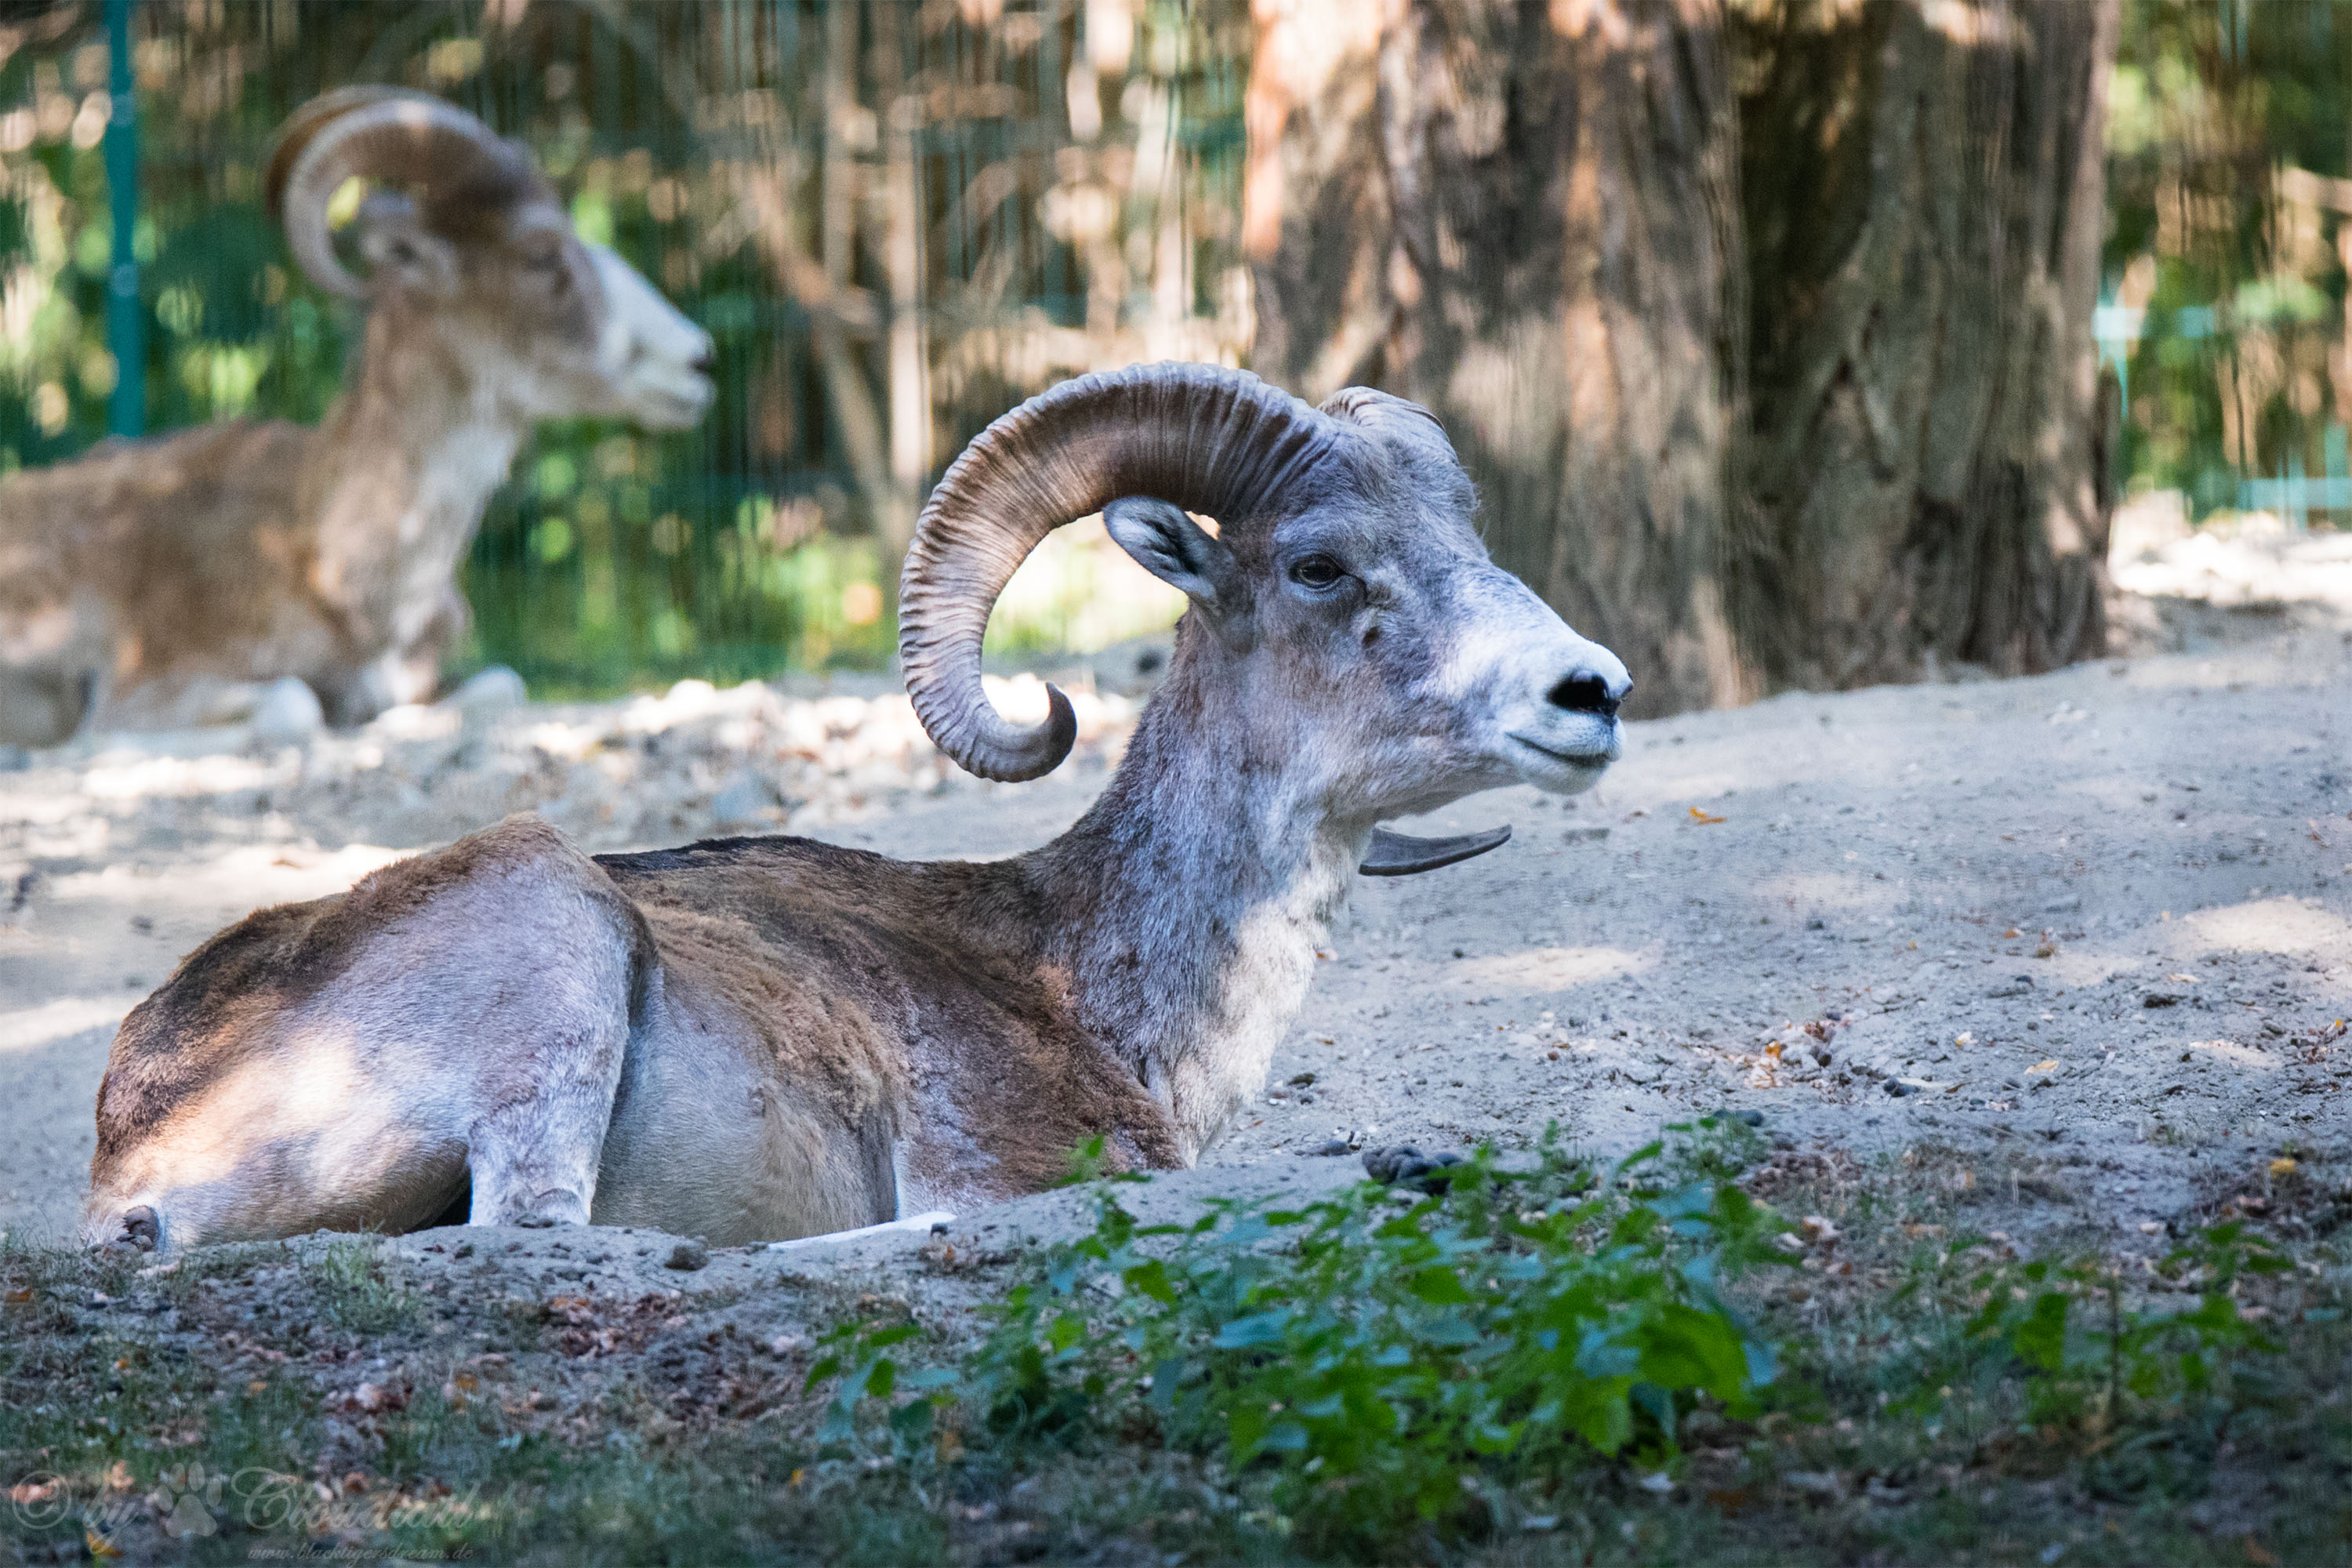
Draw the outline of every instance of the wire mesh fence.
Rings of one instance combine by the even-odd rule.
[[[319,418],[337,392],[352,321],[291,268],[260,203],[259,175],[273,130],[303,100],[347,82],[391,82],[437,91],[533,148],[586,237],[612,244],[718,341],[717,402],[696,431],[661,438],[593,423],[544,427],[492,506],[465,570],[477,623],[469,659],[511,663],[542,689],[602,690],[686,674],[728,677],[885,659],[890,643],[887,566],[937,469],[997,412],[1063,375],[1160,355],[1236,362],[1252,325],[1236,242],[1248,15],[1242,0],[144,0],[131,29],[143,156],[136,244],[147,310],[147,428],[159,431],[220,417]],[[109,58],[98,5],[90,0],[0,16],[0,466],[54,463],[101,438],[118,374],[103,329],[111,231],[102,153]],[[1129,628],[1078,602],[1097,574],[1080,566],[1068,588],[1016,595],[992,635],[1003,644],[1101,640]]]

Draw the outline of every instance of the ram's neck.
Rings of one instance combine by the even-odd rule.
[[[1186,682],[1180,672],[1145,713],[1117,775],[1090,811],[1067,834],[1025,859],[1051,912],[1045,947],[1068,973],[1079,1022],[1117,1055],[1171,1114],[1189,1160],[1214,1142],[1264,1085],[1275,1046],[1305,999],[1329,922],[1343,906],[1372,824],[1334,818],[1296,740],[1255,727],[1211,680]]]
[[[470,364],[464,346],[428,315],[388,301],[370,312],[361,363],[315,437],[301,492],[317,530],[312,586],[342,614],[350,635],[368,655],[413,647],[447,606],[456,569],[530,426]]]

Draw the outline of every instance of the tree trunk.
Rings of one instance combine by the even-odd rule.
[[[2119,26],[2116,0],[1936,5],[1915,0],[1820,7],[1790,1],[1752,6],[1733,24],[1734,48],[1751,89],[1741,103],[1743,195],[1753,328],[1748,362],[1752,406],[1734,618],[1771,683],[1830,688],[1917,678],[1949,661],[2015,675],[2097,655],[2104,649],[2103,568],[2109,510],[2091,325],[2105,220],[2104,95]]]
[[[1251,165],[1244,195],[1244,243],[1255,264],[1259,372],[1313,399],[1349,383],[1374,384],[1425,405],[1444,421],[1483,497],[1483,525],[1494,555],[1635,670],[1634,712],[1737,701],[1749,690],[1726,613],[1722,577],[1745,322],[1738,271],[1737,121],[1716,0],[1633,0],[1622,5],[1511,0],[1421,0],[1386,6],[1343,0],[1271,6],[1264,1],[1248,104]]]
[[[1783,684],[1841,686],[1910,677],[1941,660],[2032,670],[2098,652],[2105,515],[2090,323],[2104,213],[2100,137],[2105,72],[2115,48],[2117,2],[1731,0],[1259,0],[1243,240],[1255,266],[1260,372],[1313,398],[1358,381],[1416,399],[1444,419],[1483,494],[1494,554],[1635,670],[1639,712],[1737,702]]]

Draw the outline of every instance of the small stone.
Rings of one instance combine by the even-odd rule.
[[[695,1240],[684,1240],[676,1244],[666,1262],[666,1267],[679,1271],[696,1271],[703,1268],[709,1264],[709,1251],[703,1244]]]
[[[314,739],[325,727],[323,710],[317,696],[306,681],[289,676],[270,684],[255,708],[251,720],[252,740],[261,747],[303,746]]]
[[[2189,999],[2184,992],[2165,990],[2150,990],[2143,994],[2141,1000],[2143,1007],[2151,1009],[2169,1007],[2179,1005]]]
[[[457,710],[469,721],[494,719],[525,705],[528,691],[521,677],[509,667],[495,665],[487,668],[467,679],[447,700]]]

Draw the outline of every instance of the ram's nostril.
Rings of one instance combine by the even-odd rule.
[[[1571,711],[1593,713],[1604,717],[1613,717],[1619,709],[1619,700],[1611,695],[1606,680],[1592,671],[1579,671],[1558,682],[1548,694],[1550,703]]]

